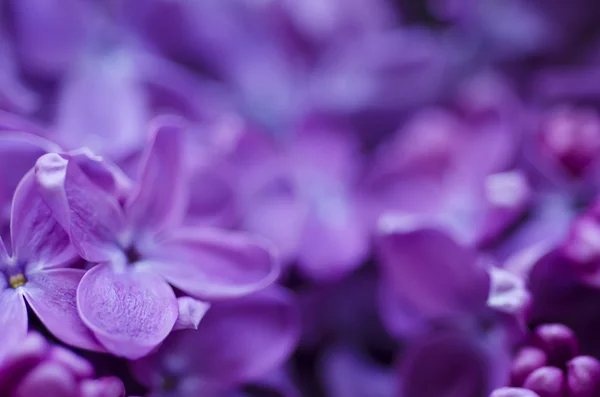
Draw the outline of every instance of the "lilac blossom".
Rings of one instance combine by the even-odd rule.
[[[299,130],[295,138],[281,149],[259,137],[242,165],[247,167],[242,171],[241,193],[244,213],[242,223],[244,229],[271,239],[278,247],[284,261],[297,261],[299,270],[306,276],[315,280],[324,280],[340,277],[358,267],[367,255],[369,236],[360,211],[360,198],[357,184],[361,161],[355,143],[343,126],[315,121],[309,121]]]
[[[460,245],[449,235],[437,229],[415,227],[409,224],[385,224],[380,239],[380,251],[384,277],[382,281],[382,315],[391,332],[401,335],[412,335],[412,342],[400,365],[400,396],[424,396],[441,395],[442,391],[450,396],[478,396],[508,382],[510,366],[510,351],[522,331],[523,319],[522,315],[527,308],[529,297],[522,280],[490,265],[489,260],[478,255],[473,249]],[[450,367],[454,373],[447,372]]]
[[[375,220],[387,212],[394,212],[395,216],[403,215],[415,222],[431,225],[436,225],[452,232],[459,240],[468,244],[481,245],[491,242],[524,212],[528,206],[530,194],[529,183],[526,177],[519,169],[509,169],[514,153],[514,139],[507,125],[501,122],[484,123],[481,128],[474,128],[451,113],[440,109],[424,110],[412,119],[398,136],[379,152],[366,183],[372,203],[372,215]]]
[[[0,365],[0,389],[5,397],[36,397],[41,395],[49,397],[124,397],[125,392],[123,383],[117,377],[108,377],[94,378],[94,369],[91,363],[64,347],[48,343],[40,334],[32,332],[25,336],[19,344],[12,346],[8,356]]]
[[[55,220],[50,209],[43,201],[36,185],[34,173],[30,171],[24,176],[15,192],[12,205],[10,230],[12,244],[7,248],[0,239],[0,267],[2,275],[0,284],[2,291],[0,296],[3,315],[0,317],[1,327],[4,331],[0,346],[0,357],[5,356],[10,348],[25,336],[28,326],[28,316],[26,302],[37,316],[53,335],[65,343],[81,348],[100,351],[104,350],[96,341],[79,317],[77,310],[75,298],[77,287],[85,271],[66,267],[76,258],[76,253],[69,241],[68,235]]]
[[[114,354],[131,358],[138,358],[148,353],[167,337],[178,317],[179,306],[170,284],[195,297],[209,301],[241,296],[262,289],[274,281],[278,273],[278,268],[269,245],[250,236],[209,229],[194,229],[178,228],[185,208],[185,184],[183,150],[185,127],[178,119],[162,118],[155,121],[151,141],[145,155],[138,185],[127,198],[123,209],[115,197],[95,186],[69,154],[47,154],[38,160],[35,171],[42,194],[57,220],[68,232],[73,245],[81,257],[96,265],[85,273],[77,289],[77,308],[82,320],[104,347]]]
[[[208,396],[223,395],[227,391],[232,391],[246,382],[256,381],[283,363],[292,351],[299,336],[299,318],[296,306],[287,291],[278,287],[274,287],[242,298],[214,304],[201,323],[196,331],[175,331],[156,352],[131,364],[134,374],[140,381],[151,389],[151,396],[160,397],[174,396],[181,397],[204,395]]]

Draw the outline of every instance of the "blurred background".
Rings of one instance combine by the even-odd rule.
[[[84,146],[118,164],[132,179],[147,137],[149,120],[164,113],[183,116],[189,124],[188,165],[192,175],[186,224],[250,231],[274,242],[285,269],[279,283],[295,291],[302,313],[301,339],[294,353],[278,370],[245,386],[246,396],[419,397],[485,397],[496,387],[507,385],[514,345],[499,352],[493,345],[512,333],[485,309],[461,307],[460,314],[435,308],[439,302],[469,290],[470,276],[458,276],[447,261],[491,260],[502,274],[491,306],[518,316],[529,329],[546,322],[562,322],[576,330],[587,353],[600,353],[593,334],[600,301],[591,280],[599,250],[591,235],[598,230],[595,199],[599,182],[600,126],[600,5],[594,0],[0,0],[0,126],[3,131],[25,131],[48,139],[68,150]],[[569,264],[585,265],[586,282],[579,276],[553,276],[554,263],[530,277],[531,267],[549,248],[560,248]],[[394,241],[406,229],[436,231],[415,241]],[[6,221],[12,193],[8,182],[0,186],[0,204]],[[0,169],[0,180],[10,181],[12,169]],[[580,229],[581,213],[591,220]],[[450,285],[454,292],[438,292]]]

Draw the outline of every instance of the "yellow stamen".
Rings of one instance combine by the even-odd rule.
[[[16,275],[10,276],[9,281],[10,287],[14,289],[19,287],[25,284],[26,283],[26,279],[24,275],[22,274],[18,274]]]

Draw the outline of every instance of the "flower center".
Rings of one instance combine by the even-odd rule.
[[[127,263],[129,264],[133,264],[137,262],[141,259],[141,255],[136,248],[133,245],[124,251],[127,259]]]
[[[9,284],[11,288],[15,289],[26,284],[27,280],[23,274],[19,273],[20,274],[16,274],[9,277]]]

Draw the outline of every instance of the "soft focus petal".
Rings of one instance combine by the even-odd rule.
[[[174,330],[191,328],[189,329],[197,329],[200,322],[210,307],[210,304],[200,301],[190,297],[185,296],[177,299],[179,308],[179,315],[175,324]]]
[[[90,378],[94,376],[94,366],[88,361],[71,350],[59,345],[53,345],[50,350],[49,357],[52,361],[59,363],[70,370],[75,377],[79,379]]]
[[[391,372],[385,368],[379,367],[368,358],[348,348],[338,347],[329,350],[324,353],[322,375],[324,384],[326,385],[328,391],[327,395],[331,397],[362,397],[367,395],[374,397],[391,397],[396,396],[394,388],[396,381]]]
[[[97,351],[105,351],[95,339],[93,335],[80,319],[76,304],[76,293],[78,285],[85,271],[76,269],[54,269],[27,274],[28,280],[24,287],[25,295],[28,302],[33,310],[43,323],[53,335],[65,343],[80,348]]]
[[[76,380],[68,369],[57,363],[48,362],[40,365],[27,374],[13,394],[16,397],[36,397],[40,396],[49,397],[77,397],[77,387]]]
[[[279,274],[279,266],[270,244],[266,241],[246,234],[212,229],[179,229],[158,244],[155,250],[147,255],[149,261],[147,265],[167,279],[173,285],[189,294],[202,299],[210,300],[237,297],[261,290],[274,282]]]
[[[492,392],[491,397],[541,397],[536,393],[527,389],[503,387]]]
[[[301,199],[291,192],[278,190],[288,190],[277,187],[272,191],[258,195],[247,202],[243,222],[243,229],[247,231],[267,238],[274,243],[278,250],[282,261],[287,263],[296,259],[308,209]]]
[[[116,199],[92,183],[77,165],[72,161],[57,154],[53,153],[42,156],[36,164],[35,172],[40,192],[47,205],[51,208],[55,218],[68,232],[72,243],[83,258],[92,262],[98,262],[111,260],[118,235],[124,228],[124,217]]]
[[[459,246],[451,237],[436,229],[422,229],[404,228],[404,224],[386,225],[380,237],[380,252],[384,271],[388,276],[390,285],[399,296],[425,316],[434,316],[449,315],[466,310],[476,309],[484,306],[489,293],[490,281],[487,272],[481,267],[475,252],[468,248]]]
[[[119,273],[114,272],[110,265],[96,265],[84,275],[77,290],[77,304],[82,321],[92,330],[99,341],[113,354],[133,359],[138,358],[148,353],[154,348],[168,335],[176,321],[178,314],[177,300],[170,286],[158,276],[152,273],[129,269]]]
[[[14,346],[19,344],[25,337],[28,324],[27,311],[24,300],[20,292],[11,288],[7,288],[0,292],[0,328],[2,331],[2,336],[0,339],[0,361],[4,358]]]
[[[126,211],[129,221],[139,229],[157,231],[169,226],[174,226],[180,224],[186,209],[187,199],[184,154],[183,146],[185,142],[186,127],[182,119],[171,117],[162,117],[154,120],[152,126],[152,139],[142,161],[142,169],[136,193],[134,192],[126,206]]]
[[[309,213],[305,220],[299,247],[298,264],[301,271],[310,278],[316,280],[325,280],[343,276],[361,265],[368,254],[370,246],[367,230],[361,222],[352,204],[336,199],[327,205]]]
[[[125,397],[125,388],[122,381],[116,377],[105,377],[103,378],[88,380],[84,380],[80,385],[80,397]]]
[[[30,332],[27,335],[11,348],[9,355],[1,360],[0,369],[0,390],[9,393],[18,385],[21,380],[30,370],[41,362],[46,356],[49,349],[49,345],[47,341],[43,336],[36,332]]]
[[[70,243],[68,233],[56,221],[51,210],[42,199],[35,180],[33,169],[23,177],[14,195],[11,218],[11,228],[13,252],[14,256],[23,263],[27,263],[29,267],[39,266],[46,267],[58,266],[67,264],[78,256]]]
[[[510,359],[509,353],[490,341],[479,340],[476,335],[462,332],[450,331],[441,331],[431,334],[424,334],[420,336],[418,341],[412,343],[401,365],[401,396],[410,397],[476,397],[484,395],[497,386],[496,382],[500,379],[503,383],[508,381]]]
[[[48,1],[43,4],[33,2],[27,1],[11,1],[16,47],[21,62],[27,71],[44,78],[58,78],[67,70],[69,62],[73,60],[77,50],[83,39],[88,15],[85,3],[70,0],[66,2],[56,1]]]
[[[109,155],[114,159],[121,159],[142,147],[146,134],[147,110],[141,84],[137,75],[137,66],[127,48],[113,48],[110,44],[94,49],[97,53],[84,53],[80,61],[68,75],[61,89],[57,100],[58,106],[56,120],[56,138],[67,150],[86,146],[103,155]]]
[[[201,322],[197,330],[187,330],[174,333],[163,345],[156,354],[135,363],[152,367],[161,366],[165,369],[176,362],[185,366],[178,371],[192,377],[197,374],[208,381],[214,381],[226,384],[234,384],[256,379],[281,365],[293,351],[299,335],[299,316],[292,296],[283,289],[271,289],[240,299],[214,304]]]

